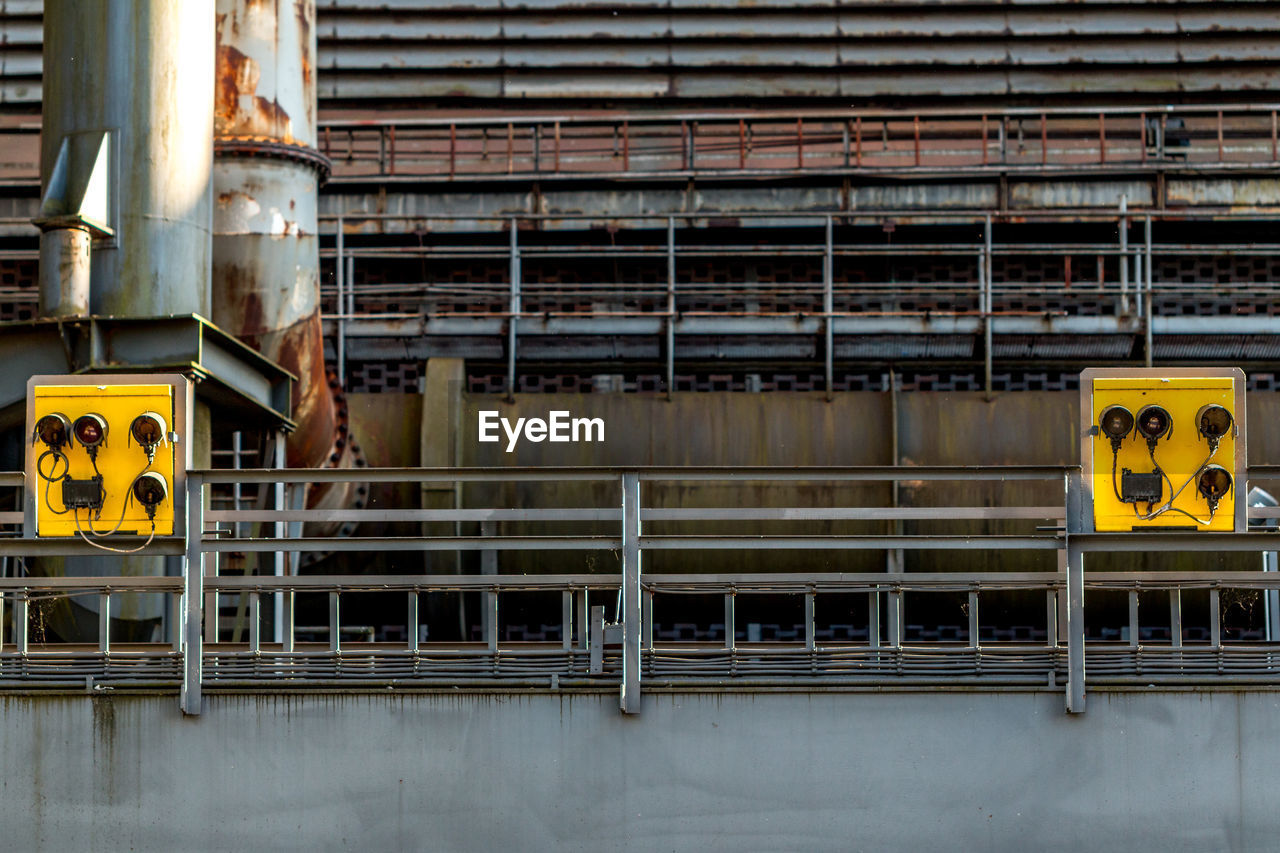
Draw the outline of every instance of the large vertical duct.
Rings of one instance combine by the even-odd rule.
[[[214,0],[45,0],[43,11],[43,117],[41,147],[41,175],[46,205],[42,212],[42,313],[48,316],[84,315],[87,307],[93,314],[136,317],[208,313],[210,305],[211,196],[214,24]],[[166,558],[134,557],[43,559],[37,569],[51,575],[164,575]],[[64,608],[45,617],[64,638],[96,634],[95,600],[85,602],[85,609]],[[158,618],[164,607],[156,596],[127,596],[113,603],[113,615],[132,620]],[[106,236],[92,244],[84,221],[97,220]],[[193,423],[195,433],[207,430],[207,409],[202,423]]]
[[[96,146],[76,146],[86,135],[108,132],[109,224],[116,235],[93,246],[89,307],[94,314],[129,316],[209,313],[209,296],[213,80],[213,0],[45,0],[43,34],[43,110],[41,148],[42,187],[48,189],[63,145],[96,153]],[[68,238],[54,229],[42,234],[42,257],[71,255],[73,261],[83,256],[84,238],[60,251],[44,244]],[[41,311],[48,314],[84,313],[61,305],[57,290],[50,288]]]
[[[289,438],[288,461],[291,467],[349,467],[358,464],[357,450],[347,436],[345,410],[338,405],[326,375],[320,314],[317,182],[328,172],[328,161],[316,150],[315,0],[217,0],[214,191],[213,320],[298,376],[293,411],[299,427]],[[311,506],[341,506],[351,502],[353,487],[312,488],[307,500]]]

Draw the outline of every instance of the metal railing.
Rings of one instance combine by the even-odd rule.
[[[442,119],[333,120],[320,123],[320,149],[333,160],[335,178],[411,176],[452,179],[737,173],[785,174],[842,170],[958,172],[977,169],[1056,170],[1149,167],[1177,164],[1251,166],[1278,162],[1276,105],[1211,105],[1207,106],[905,111],[822,110],[679,113],[590,114]]]
[[[623,711],[639,711],[641,683],[654,688],[913,684],[1039,686],[1066,689],[1069,711],[1083,711],[1085,671],[1094,685],[1131,682],[1177,684],[1280,683],[1280,644],[1226,634],[1222,596],[1238,590],[1265,598],[1270,623],[1280,617],[1280,574],[1268,572],[1084,572],[1086,552],[1269,552],[1280,548],[1276,532],[1097,534],[1080,517],[1081,482],[1075,469],[1020,467],[833,468],[219,470],[189,474],[187,528],[202,534],[157,541],[149,552],[184,556],[183,577],[3,577],[0,584],[11,627],[0,646],[0,689],[178,687],[184,711],[199,714],[203,689],[455,686],[482,685],[532,688],[619,687]],[[642,499],[642,488],[678,484],[685,495],[701,484],[759,494],[759,489],[822,485],[835,490],[908,480],[935,483],[1037,481],[1068,500],[1043,506],[854,506],[844,499],[827,506],[737,505],[739,497],[712,507],[655,505]],[[462,484],[488,505],[430,509],[300,510],[294,509],[210,510],[203,501],[207,484],[300,484],[355,479],[370,483]],[[221,574],[218,558],[231,554],[294,555],[305,552],[479,554],[479,573],[293,575],[279,558],[259,563],[261,574]],[[697,565],[708,552],[885,553],[888,571],[678,573],[642,571],[642,562],[674,551]],[[1019,552],[1033,569],[1036,553],[1053,552],[1056,570],[903,572],[902,551]],[[96,644],[48,642],[33,634],[46,601],[95,596],[100,633]],[[559,637],[520,641],[499,634],[504,599],[528,592],[560,595]],[[163,640],[112,643],[113,601],[139,593],[165,597]],[[423,604],[459,594],[478,598],[481,629],[476,639],[435,640],[421,631],[443,617],[423,615]],[[743,637],[737,611],[759,595],[764,602],[800,601],[803,615],[793,636]],[[582,494],[614,493],[617,499],[576,507],[501,505],[503,489],[569,482],[590,486]],[[681,638],[654,631],[673,601],[692,595],[722,618],[719,638]],[[446,534],[309,538],[299,524],[331,520],[446,526]],[[1129,629],[1114,641],[1085,640],[1085,595],[1127,595]],[[947,636],[922,637],[906,616],[925,596],[960,597],[966,621]],[[380,596],[379,617],[404,626],[396,639],[385,632],[353,641],[341,614],[353,597]],[[76,540],[3,538],[0,556],[11,559],[91,553]],[[1208,595],[1207,636],[1197,641],[1183,626],[1181,599],[1202,591]],[[617,571],[554,573],[569,554],[615,553]],[[993,633],[986,604],[1010,595],[1020,597],[1020,627]],[[820,613],[864,614],[865,634],[836,637]],[[328,618],[301,637],[294,615],[305,597],[318,598]],[[240,601],[242,630],[229,632],[218,616],[226,596]],[[902,533],[902,524],[970,524],[963,533]],[[534,573],[497,572],[502,555],[534,560]],[[1144,639],[1142,625],[1168,625],[1168,641]],[[1139,601],[1157,600],[1157,618],[1139,619]],[[1280,518],[1276,508],[1251,508],[1253,519]],[[23,514],[6,511],[0,523],[16,528]],[[7,473],[0,486],[16,487],[22,476]],[[1280,471],[1258,468],[1255,477],[1277,477]]]
[[[1251,167],[1280,163],[1275,103],[1131,107],[1099,106],[1043,109],[838,110],[656,111],[443,118],[337,119],[320,121],[318,148],[333,161],[334,179],[396,178],[468,179],[741,174],[786,174],[841,171],[958,173],[977,170],[1058,171],[1176,167],[1180,166]],[[38,176],[38,124],[0,129],[8,157],[0,166],[0,178],[19,179]]]
[[[1280,244],[1249,242],[1225,244],[1195,243],[1159,232],[1168,223],[1185,223],[1185,213],[1131,212],[1124,202],[1113,212],[1076,213],[1076,221],[1114,225],[1116,241],[1069,244],[1015,239],[990,213],[911,214],[916,222],[948,225],[972,224],[975,238],[966,242],[871,241],[864,226],[892,229],[894,215],[794,214],[757,212],[734,217],[734,226],[771,224],[767,241],[755,228],[741,228],[713,243],[704,239],[705,214],[627,217],[636,237],[604,245],[585,242],[579,232],[550,233],[537,229],[548,217],[506,218],[507,240],[393,247],[355,243],[346,233],[351,226],[410,220],[431,233],[459,217],[352,214],[324,218],[337,235],[332,249],[321,250],[333,267],[332,283],[321,287],[339,378],[346,383],[348,340],[487,335],[506,339],[507,393],[514,393],[521,340],[534,335],[607,334],[659,338],[668,389],[673,388],[678,336],[702,334],[819,336],[827,390],[832,390],[837,336],[927,333],[981,336],[986,388],[990,389],[995,355],[992,336],[1056,333],[1112,337],[1105,358],[1129,358],[1130,344],[1118,336],[1140,336],[1145,362],[1152,364],[1155,334],[1269,334],[1280,284]],[[412,260],[434,270],[442,281],[386,282],[381,271]],[[733,266],[755,262],[786,270],[777,282],[734,280]],[[584,281],[564,283],[565,270],[583,269]],[[1212,266],[1219,262],[1248,264],[1246,274],[1230,269]],[[809,281],[790,279],[798,265],[810,270]],[[452,280],[457,269],[473,273],[463,284]],[[372,266],[379,282],[359,281]],[[1041,264],[1034,279],[1026,268]]]

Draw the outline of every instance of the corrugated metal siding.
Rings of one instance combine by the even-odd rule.
[[[1280,87],[1280,3],[1249,0],[1214,2],[1018,0],[1014,2],[788,2],[781,0],[439,0],[318,0],[319,90],[322,101],[509,98],[542,101],[816,98],[834,99],[1008,97],[1039,99],[1084,95],[1097,99],[1132,93],[1162,94],[1263,91]],[[40,0],[0,0],[0,103],[35,104],[40,98]]]

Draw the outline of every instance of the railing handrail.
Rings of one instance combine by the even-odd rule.
[[[1218,112],[1250,114],[1280,110],[1280,103],[1222,103],[1218,104],[1081,105],[1073,106],[1015,107],[857,108],[848,108],[725,110],[660,110],[525,114],[506,116],[459,116],[355,119],[351,118],[320,118],[318,128],[346,129],[391,127],[505,126],[509,124],[520,126],[556,124],[571,125],[657,124],[684,121],[715,123],[722,122],[810,119],[843,120],[848,119],[909,120],[916,117],[933,119],[946,118],[972,119],[1010,117],[1071,117],[1094,118],[1099,115],[1149,116],[1155,118],[1164,115],[1214,115]]]

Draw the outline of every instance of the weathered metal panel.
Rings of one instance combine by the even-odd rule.
[[[641,716],[620,715],[615,685],[597,693],[552,690],[505,694],[463,692],[299,695],[206,694],[198,722],[178,715],[173,696],[14,696],[1,699],[0,768],[14,780],[0,807],[7,843],[16,850],[241,850],[262,848],[331,849],[348,839],[378,850],[884,850],[915,849],[1048,850],[1272,851],[1280,824],[1271,793],[1280,782],[1274,690],[1092,690],[1088,715],[1067,717],[1060,690],[777,693],[643,691]]]
[[[991,208],[997,204],[997,186],[993,183],[976,183],[972,184],[892,184],[877,186],[859,186],[853,190],[850,205],[854,210],[958,209]]]
[[[1201,178],[1195,179],[1169,177],[1167,184],[1167,196],[1169,205],[1207,206],[1237,206],[1241,207],[1270,206],[1280,204],[1280,179],[1265,177],[1233,178]]]
[[[1274,2],[1231,2],[1209,6],[1158,2],[1112,4],[1025,0],[1015,4],[897,3],[790,3],[785,0],[692,0],[688,2],[569,0],[512,4],[491,0],[450,3],[335,1],[319,4],[320,97],[347,100],[500,96],[557,99],[767,97],[951,97],[1004,94],[1110,96],[1117,91],[1173,94],[1275,89],[1280,45]],[[0,99],[5,103],[35,103],[40,65],[33,31],[41,3],[30,2],[0,8]],[[620,67],[653,76],[627,84],[624,74],[599,81],[600,71]],[[502,70],[549,69],[553,81],[517,74],[503,80]],[[812,73],[778,76],[775,68],[810,66]]]
[[[1122,197],[1127,197],[1130,206],[1150,207],[1153,203],[1151,183],[1143,181],[1116,181],[1096,182],[1074,181],[1038,181],[1034,182],[1009,182],[1009,201],[1011,207],[1036,209],[1080,207],[1087,208],[1118,208]]]

